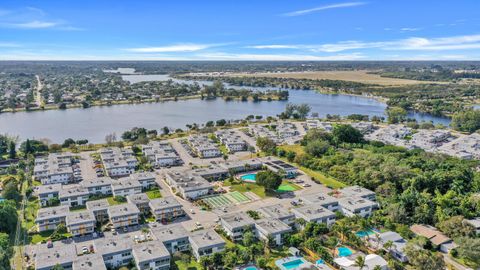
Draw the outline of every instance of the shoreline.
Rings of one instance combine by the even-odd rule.
[[[201,95],[195,95],[191,96],[162,98],[158,100],[152,100],[130,101],[116,101],[109,104],[103,102],[101,103],[92,103],[89,107],[85,108],[80,104],[76,104],[68,105],[66,109],[62,109],[58,108],[58,105],[41,108],[37,107],[32,109],[28,109],[23,108],[15,110],[9,109],[1,111],[0,115],[10,113],[22,113],[39,112],[57,110],[62,111],[72,109],[88,109],[92,107],[104,107],[122,105],[131,105],[144,104],[157,103],[170,102],[190,100],[196,100],[194,99],[204,100],[213,99],[207,97],[201,98]],[[289,99],[283,100],[277,97],[273,97],[265,96],[267,97],[261,97],[257,102],[285,101]],[[222,96],[220,97],[213,97],[216,98],[222,98],[225,102],[234,101],[241,101],[241,97],[236,97]],[[253,102],[253,98],[249,96],[245,102]],[[272,100],[268,100],[269,97]],[[229,100],[226,99],[229,98]]]

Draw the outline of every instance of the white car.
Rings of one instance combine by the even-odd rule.
[[[195,213],[194,209],[190,209],[190,213],[192,214],[196,214]]]

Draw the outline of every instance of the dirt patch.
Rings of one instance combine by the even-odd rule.
[[[447,82],[442,82],[424,81],[404,79],[382,77],[376,74],[371,74],[366,70],[360,70],[356,71],[325,71],[303,72],[295,72],[273,73],[237,73],[223,74],[218,76],[241,76],[264,77],[289,78],[300,79],[324,79],[335,80],[350,81],[368,84],[386,85],[384,86],[393,85],[401,85],[424,84],[441,84]]]

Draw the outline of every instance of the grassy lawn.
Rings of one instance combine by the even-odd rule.
[[[33,234],[31,238],[31,243],[34,244],[40,243],[40,242],[48,240],[53,232],[53,230],[48,230],[50,231],[47,231],[40,233]]]
[[[158,198],[161,198],[162,196],[159,189],[153,189],[155,190],[150,190],[145,192],[148,197],[150,200]]]
[[[298,144],[293,144],[295,145],[285,145],[279,146],[279,148],[284,150],[288,152],[289,151],[295,152],[297,155],[306,153],[304,151],[303,146],[302,146]]]
[[[38,200],[34,200],[32,199],[27,201],[27,204],[25,208],[25,219],[23,220],[24,224],[22,224],[23,228],[28,231],[29,230],[35,226],[34,222],[36,217],[37,212],[40,206]]]
[[[329,187],[334,188],[339,188],[344,187],[347,185],[333,178],[326,176],[320,172],[319,171],[315,171],[299,165],[300,164],[292,163],[296,166],[302,171],[305,173],[309,176],[314,178],[319,181],[323,184]],[[292,151],[296,153],[297,155],[305,153],[303,147],[300,145],[282,145],[284,146],[280,146],[280,148],[285,150],[286,151]],[[284,157],[279,159],[286,161]]]
[[[193,257],[191,261],[187,263],[181,260],[176,260],[175,263],[178,269],[181,270],[199,270],[203,269],[199,262],[197,262]]]
[[[266,192],[265,194],[265,189],[262,187],[252,183],[244,183],[240,184],[236,184],[231,186],[231,191],[236,191],[244,193],[245,192],[252,192],[256,194],[258,196],[262,198],[266,198],[267,196]]]
[[[312,177],[319,181],[323,184],[329,187],[334,188],[341,188],[347,186],[347,185],[333,178],[329,177],[328,177],[317,171],[312,170],[302,166],[298,166],[300,167],[298,168],[311,177]]]
[[[107,200],[110,205],[117,205],[121,204],[126,203],[126,201],[124,202],[117,201],[113,198],[115,197],[108,197]]]

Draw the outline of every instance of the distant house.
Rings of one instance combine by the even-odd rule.
[[[388,252],[396,259],[402,262],[407,262],[408,258],[404,252],[404,248],[406,247],[407,241],[403,238],[397,233],[392,231],[388,231],[383,233],[378,234],[377,237],[372,237],[368,240],[372,247],[376,248],[383,249]],[[392,242],[392,246],[388,249],[383,246],[388,242]]]
[[[473,227],[474,231],[475,231],[476,235],[480,235],[480,217],[478,217],[474,219],[468,219],[464,220],[464,222],[472,227]]]
[[[416,235],[425,237],[430,240],[431,243],[442,252],[447,253],[458,246],[448,237],[441,232],[433,226],[417,224],[415,224],[410,227],[410,230]]]

